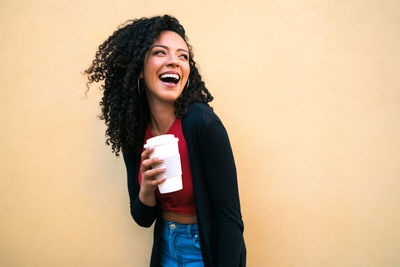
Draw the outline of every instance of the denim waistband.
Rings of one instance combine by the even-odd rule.
[[[184,233],[185,232],[190,235],[197,234],[199,230],[198,228],[198,224],[183,224],[171,221],[167,221],[163,219],[161,219],[161,222],[164,229],[168,229],[170,231],[176,231]]]

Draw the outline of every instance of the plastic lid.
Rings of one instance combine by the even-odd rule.
[[[165,144],[174,142],[178,142],[179,140],[178,138],[174,138],[176,137],[172,134],[164,134],[166,135],[161,135],[153,137],[147,140],[147,142],[144,146],[144,148],[152,147]]]

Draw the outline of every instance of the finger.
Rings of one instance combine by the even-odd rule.
[[[156,175],[160,173],[162,173],[166,171],[166,167],[160,167],[162,168],[157,168],[145,171],[144,173],[146,178],[151,178]]]
[[[165,183],[166,178],[164,178],[166,177],[155,180],[151,181],[151,185],[154,186],[154,187],[159,185],[163,183],[164,181]]]
[[[149,158],[150,154],[153,152],[154,148],[152,147],[148,148],[147,148],[143,151],[141,155],[142,161],[145,159]]]
[[[155,169],[161,167],[165,167],[161,165],[164,161],[163,159],[155,158],[151,158],[153,159],[148,159],[143,161],[142,163],[141,170],[142,173],[146,171],[151,169]]]
[[[142,165],[145,169],[149,169],[150,167],[150,166],[154,165],[159,164],[163,162],[164,162],[164,160],[157,157],[149,159],[147,159],[143,160]],[[152,166],[154,167],[156,166]]]

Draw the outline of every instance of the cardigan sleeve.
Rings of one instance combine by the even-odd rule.
[[[235,163],[227,132],[219,119],[211,123],[207,129],[203,148],[202,159],[213,208],[217,222],[217,262],[216,266],[239,266],[241,261],[240,256],[244,245],[243,236],[243,224],[241,214]]]
[[[138,176],[140,159],[136,159],[132,154],[123,151],[123,156],[127,172],[127,181],[128,189],[130,200],[130,211],[133,218],[138,225],[145,227],[150,227],[156,219],[157,215],[157,208],[155,205],[154,207],[148,206],[141,202],[139,198],[139,193],[140,189],[138,180]]]

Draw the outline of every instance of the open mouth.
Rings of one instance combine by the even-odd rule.
[[[180,80],[180,76],[178,74],[172,73],[164,73],[159,76],[160,80],[167,83],[172,83],[177,84]]]

